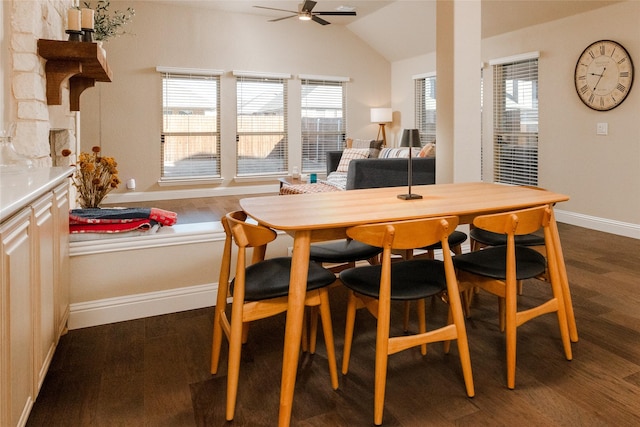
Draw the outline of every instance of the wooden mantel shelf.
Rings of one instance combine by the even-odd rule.
[[[61,85],[69,77],[70,97],[70,111],[79,111],[79,98],[84,90],[95,85],[95,81],[112,82],[112,73],[107,63],[104,50],[96,43],[38,39],[38,54],[47,60],[45,68],[47,83],[46,92],[48,105],[62,105],[62,92]]]

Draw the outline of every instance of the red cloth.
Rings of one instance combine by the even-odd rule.
[[[97,223],[90,224],[84,223],[74,224],[70,224],[70,233],[117,233],[138,230],[145,230],[151,228],[151,221],[148,219],[138,219],[134,220],[128,220],[127,222],[115,223]]]
[[[156,208],[152,208],[150,213],[149,218],[161,224],[166,226],[170,226],[174,225],[177,221],[177,213],[170,211],[160,209]]]
[[[117,233],[129,231],[150,229],[155,224],[159,224],[163,226],[173,226],[177,221],[177,213],[156,208],[113,208],[99,209],[74,209],[69,213],[70,233]]]

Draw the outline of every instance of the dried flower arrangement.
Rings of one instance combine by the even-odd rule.
[[[78,160],[77,168],[73,178],[73,185],[78,189],[78,200],[82,208],[98,208],[103,199],[109,192],[118,187],[121,182],[118,177],[117,164],[113,157],[104,157],[100,155],[101,147],[94,146],[91,153],[80,152]],[[68,150],[63,150],[62,155],[67,157],[72,152]]]

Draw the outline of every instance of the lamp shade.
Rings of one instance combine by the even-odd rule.
[[[400,147],[420,147],[421,145],[420,140],[419,129],[404,129],[400,143]]]
[[[388,123],[392,122],[392,108],[371,108],[370,114],[372,123]]]

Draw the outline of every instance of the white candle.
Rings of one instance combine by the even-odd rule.
[[[76,9],[68,9],[68,29],[72,31],[80,31],[81,29],[81,14],[80,10]]]
[[[82,15],[82,28],[87,29],[94,29],[94,9],[83,8],[81,9]]]

